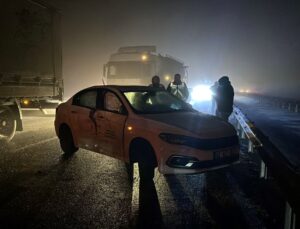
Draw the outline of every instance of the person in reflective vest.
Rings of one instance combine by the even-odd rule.
[[[160,80],[159,76],[156,75],[152,77],[152,84],[149,85],[149,87],[151,87],[165,89],[164,85],[160,84]]]
[[[169,84],[167,88],[167,92],[168,91],[177,97],[184,101],[188,101],[187,100],[189,96],[189,92],[187,87],[185,83],[181,81],[181,75],[179,74],[175,74],[174,77],[174,81],[170,83]]]

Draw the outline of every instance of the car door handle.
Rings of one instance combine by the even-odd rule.
[[[97,115],[97,118],[103,119],[104,117],[105,116],[99,115]]]
[[[77,111],[71,111],[71,113],[77,114]]]

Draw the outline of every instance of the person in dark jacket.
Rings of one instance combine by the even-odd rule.
[[[229,80],[229,77],[227,76],[222,76],[218,81],[218,86],[216,91],[216,95],[215,97],[217,106],[216,115],[217,116],[227,121],[233,110],[233,106],[234,90]]]
[[[186,102],[189,96],[189,92],[187,87],[185,83],[181,81],[181,75],[179,74],[175,74],[174,77],[174,81],[168,84],[167,91],[174,95],[180,99]]]
[[[152,84],[149,85],[149,87],[151,87],[165,89],[164,85],[160,84],[160,80],[159,76],[156,75],[152,77]]]

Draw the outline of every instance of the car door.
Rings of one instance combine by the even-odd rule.
[[[74,137],[79,147],[95,151],[97,147],[95,143],[95,138],[97,133],[96,128],[96,124],[93,116],[96,109],[98,92],[97,89],[89,89],[78,93],[74,97],[72,102],[71,113],[71,123]]]
[[[95,118],[97,125],[97,142],[102,145],[100,149],[101,153],[120,159],[123,159],[124,155],[123,151],[124,137],[124,130],[125,124],[127,117],[127,112],[124,107],[124,106],[118,96],[114,92],[107,90],[103,90],[101,94],[102,101],[102,105],[96,110],[95,114]]]

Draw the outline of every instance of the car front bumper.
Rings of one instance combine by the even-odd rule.
[[[209,151],[203,151],[192,149],[185,149],[181,147],[181,150],[176,152],[165,153],[163,157],[161,157],[158,166],[159,171],[164,174],[191,174],[202,173],[207,171],[214,170],[225,167],[235,164],[239,162],[239,153],[240,149],[238,145],[224,149],[221,149]],[[220,158],[220,152],[225,152]]]

